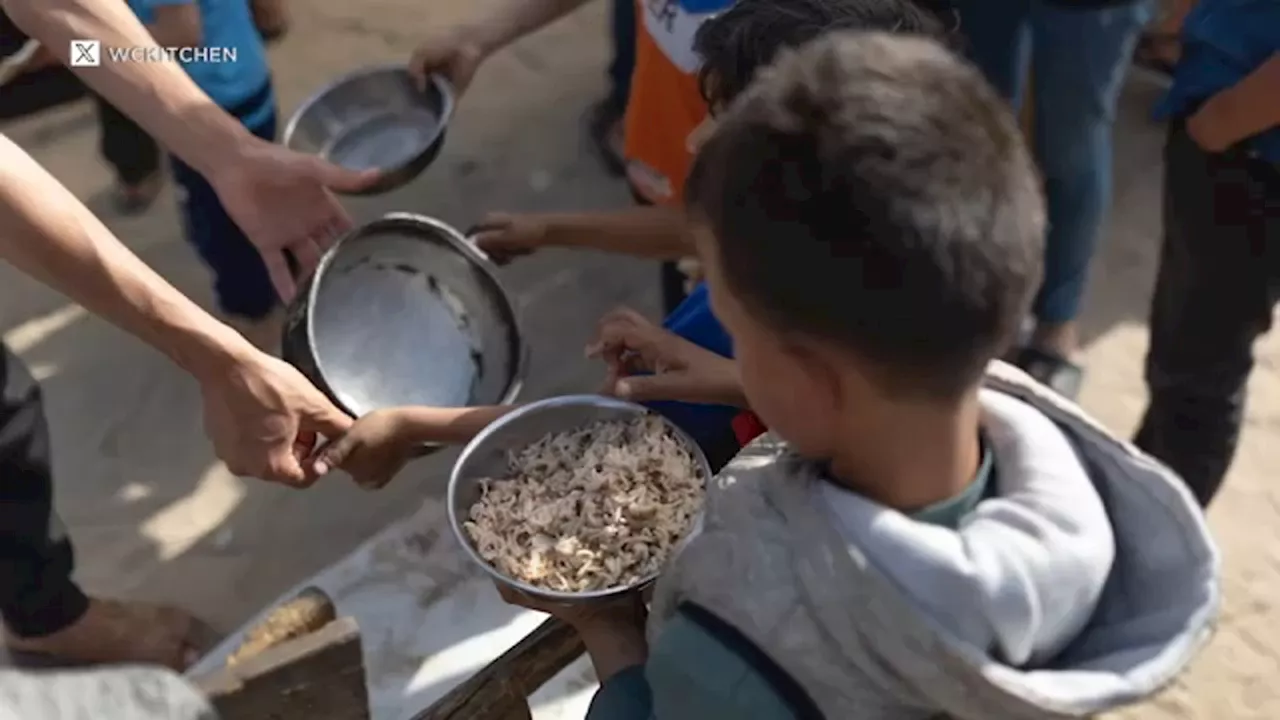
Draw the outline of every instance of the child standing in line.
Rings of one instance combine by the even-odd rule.
[[[742,91],[760,67],[767,65],[779,53],[832,30],[877,30],[942,37],[945,29],[935,16],[909,0],[742,0],[701,22],[691,43],[695,70],[688,82],[700,94],[701,122],[689,124],[678,142],[659,150],[659,129],[644,130],[645,149],[662,159],[667,172],[684,173],[699,136],[711,126],[710,120]],[[684,214],[679,205],[659,205],[612,212],[499,216],[490,219],[476,239],[483,249],[502,259],[546,247],[572,247],[622,253],[674,262],[694,254],[686,232]],[[715,468],[723,465],[740,448],[732,426],[737,409],[715,404],[663,402],[654,406],[698,441]],[[728,335],[712,313],[704,285],[700,285],[665,318],[664,327],[718,355],[731,356],[733,351]],[[678,202],[683,176],[671,196]],[[661,112],[673,116],[679,108],[664,108]],[[636,92],[658,93],[660,89],[651,87]],[[655,105],[651,100],[636,113]]]
[[[277,121],[276,102],[264,46],[247,0],[129,0],[129,4],[160,46],[193,49],[179,58],[188,74],[204,92],[256,136],[272,142],[275,138]],[[212,272],[217,305],[229,321],[263,349],[274,348],[279,336],[278,298],[262,258],[223,207],[212,186],[192,168],[175,158],[172,167],[187,237]],[[198,47],[215,51],[205,58],[195,51]],[[234,48],[235,58],[228,57]]]
[[[1184,19],[1180,59],[1174,70],[1173,85],[1158,111],[1171,120],[1164,152],[1164,232],[1162,252],[1150,320],[1150,346],[1145,369],[1150,401],[1134,443],[1167,463],[1182,476],[1202,504],[1207,506],[1219,489],[1233,458],[1241,427],[1255,341],[1271,328],[1273,310],[1280,298],[1280,3],[1273,0],[1200,0]]]
[[[639,592],[607,606],[547,604],[501,589],[506,599],[558,616],[579,631],[601,682],[587,720],[841,719],[890,720],[1090,717],[1147,697],[1178,675],[1208,638],[1218,609],[1218,560],[1201,513],[1173,473],[1114,438],[1072,404],[1010,367],[995,361],[1017,332],[1040,277],[1045,219],[1038,178],[1011,112],[976,70],[932,42],[877,33],[831,33],[784,57],[757,78],[723,115],[697,156],[685,197],[714,309],[732,335],[744,400],[774,432],[752,443],[709,483],[703,518],[658,580],[649,612]],[[363,417],[321,462],[351,468],[397,457],[419,440],[458,440],[506,409],[402,408]],[[631,351],[659,371],[666,363],[641,347],[611,348]]]

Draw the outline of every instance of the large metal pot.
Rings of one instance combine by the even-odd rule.
[[[356,417],[381,408],[406,405],[456,406],[506,404],[518,397],[527,364],[527,351],[513,303],[498,279],[493,264],[461,233],[439,220],[415,214],[393,212],[349,232],[325,254],[313,275],[304,283],[288,310],[283,339],[283,356],[347,413]]]

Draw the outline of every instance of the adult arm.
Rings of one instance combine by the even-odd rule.
[[[480,64],[490,55],[523,36],[548,24],[586,3],[589,0],[497,0],[488,14],[454,25],[432,29],[414,53],[408,69],[424,84],[429,73],[441,73],[449,78],[458,93],[465,92]]]
[[[100,67],[72,67],[82,80],[145,129],[162,144],[187,163],[207,176],[214,173],[237,152],[252,141],[252,135],[236,120],[211,101],[175,62],[117,63],[104,62]],[[155,47],[157,43],[123,0],[3,0],[6,13],[29,36],[37,39],[65,64],[69,62],[72,39],[98,39],[104,48]]]
[[[123,246],[97,218],[18,146],[0,135],[0,257],[159,350],[200,381],[205,404],[205,425],[217,453],[233,472],[299,485],[315,479],[301,467],[301,459],[310,453],[319,433],[333,438],[349,427],[349,420],[292,368],[255,350],[241,335],[208,315]]]
[[[378,173],[345,170],[313,156],[304,156],[256,138],[204,94],[175,62],[107,63],[99,67],[73,67],[81,79],[209,181],[229,213],[261,254],[277,290],[287,301],[297,289],[289,260],[304,277],[314,269],[323,253],[351,224],[351,219],[330,191],[356,191],[378,181]],[[94,38],[108,48],[155,47],[156,43],[122,0],[0,0],[13,22],[67,63],[73,39]]]

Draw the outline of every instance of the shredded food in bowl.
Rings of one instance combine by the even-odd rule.
[[[471,507],[464,529],[480,555],[504,575],[536,587],[561,592],[595,591],[632,585],[657,573],[693,524],[703,502],[705,478],[691,451],[654,415],[644,415],[629,421],[600,421],[573,431],[549,434],[520,451],[509,454],[509,478],[481,480],[482,498]]]

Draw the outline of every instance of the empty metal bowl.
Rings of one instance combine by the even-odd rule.
[[[527,353],[513,304],[496,277],[492,264],[466,238],[445,223],[421,215],[393,213],[366,224],[348,234],[329,250],[290,306],[284,334],[283,355],[352,417],[390,406],[417,405],[453,407],[510,403],[518,394],[524,374]]]
[[[376,169],[383,173],[375,184],[356,193],[363,195],[383,192],[404,184],[422,172],[438,156],[454,106],[454,93],[449,83],[441,77],[432,75],[425,91],[420,91],[404,66],[385,66],[356,71],[334,81],[303,103],[286,124],[282,141],[285,146],[301,152],[318,155],[337,165],[356,170]]]
[[[503,477],[509,473],[508,452],[521,450],[549,433],[571,431],[599,421],[624,421],[654,412],[631,402],[595,395],[576,395],[549,398],[523,406],[493,422],[466,446],[455,463],[448,483],[447,506],[451,527],[467,554],[498,582],[514,588],[528,595],[558,602],[588,602],[611,598],[645,587],[656,579],[657,573],[631,585],[578,593],[558,592],[530,585],[505,575],[488,563],[478,552],[461,525],[469,518],[469,510],[481,497],[480,480]],[[704,453],[688,435],[664,417],[659,415],[668,429],[690,452],[701,471],[705,482],[713,475]]]

